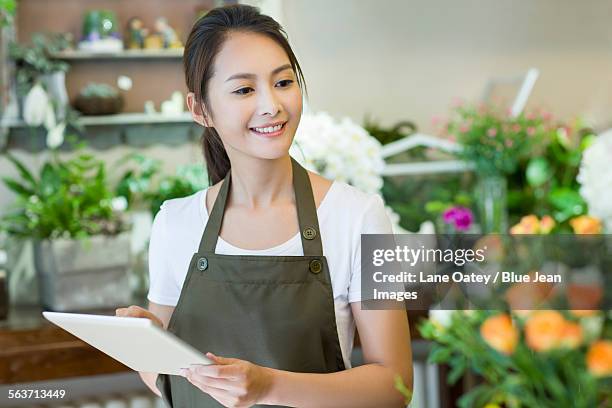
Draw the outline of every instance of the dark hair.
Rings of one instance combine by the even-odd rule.
[[[302,71],[296,58],[288,42],[286,33],[279,23],[269,16],[260,13],[259,9],[250,5],[234,4],[213,9],[196,21],[190,33],[185,46],[183,61],[187,89],[195,94],[195,104],[208,106],[207,84],[213,74],[213,62],[227,36],[232,32],[249,32],[265,35],[277,42],[286,52],[297,78],[297,84],[304,90],[305,83]],[[209,182],[214,185],[225,177],[230,168],[229,157],[215,128],[205,127],[202,137],[202,147],[207,167]]]

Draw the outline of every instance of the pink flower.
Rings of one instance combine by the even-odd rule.
[[[512,131],[516,133],[520,132],[521,128],[522,127],[518,124],[514,124],[512,127]]]
[[[513,145],[513,141],[511,139],[507,139],[505,142],[506,147],[512,147]]]
[[[542,113],[542,116],[544,121],[548,121],[552,119],[552,114],[550,112],[546,111]]]
[[[529,136],[533,136],[535,133],[535,128],[533,127],[528,127],[527,130],[527,135]]]
[[[442,118],[439,116],[434,116],[433,118],[432,116],[431,122],[433,126],[437,126],[438,125],[442,122]]]
[[[489,128],[487,132],[487,135],[490,137],[495,137],[497,134],[497,129],[495,128]]]
[[[536,118],[536,115],[532,112],[528,112],[530,113],[527,113],[525,117],[526,117],[527,120],[532,120]]]
[[[444,211],[443,215],[443,219],[446,224],[453,224],[458,231],[465,231],[469,229],[473,221],[473,215],[472,211],[468,208],[459,206],[454,206]]]
[[[469,131],[470,130],[470,126],[467,124],[462,124],[459,129],[461,133],[465,133]]]

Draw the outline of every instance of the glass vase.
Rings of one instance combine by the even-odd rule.
[[[478,209],[481,232],[485,234],[492,233],[506,233],[508,229],[507,200],[507,181],[505,177],[501,176],[481,176],[476,187],[476,193],[478,205]]]

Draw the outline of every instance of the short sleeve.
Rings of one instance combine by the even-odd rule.
[[[353,256],[348,294],[348,303],[361,301],[361,234],[393,234],[392,224],[387,213],[383,199],[379,195],[375,194],[369,197],[362,217],[358,227],[358,232],[354,238],[353,247]]]
[[[156,215],[153,222],[148,252],[149,280],[149,285],[148,300],[155,303],[163,305],[175,306],[178,300],[180,293],[180,288],[176,281],[168,260],[169,252],[166,216],[167,218],[167,210],[163,204]]]

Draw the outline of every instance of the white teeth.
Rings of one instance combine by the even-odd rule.
[[[281,125],[283,124],[272,127],[260,128],[254,128],[257,132],[262,133],[270,133],[275,132],[281,129],[283,125]]]

